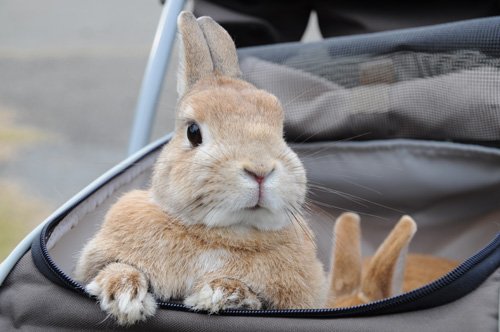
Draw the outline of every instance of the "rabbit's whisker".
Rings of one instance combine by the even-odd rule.
[[[365,204],[361,203],[362,202],[368,203],[377,206],[403,214],[406,214],[406,212],[402,210],[395,208],[367,199],[363,198],[359,196],[338,190],[326,187],[310,182],[309,185],[312,188],[326,192],[336,194],[360,205],[365,207],[369,207]]]
[[[309,198],[307,198],[308,201],[314,203],[315,205],[322,206],[328,208],[332,208],[347,212],[354,212],[358,214],[372,217],[385,221],[389,221],[389,219],[378,215],[363,212],[352,210],[354,209],[348,209],[344,208],[331,204],[323,202]]]
[[[316,243],[314,239],[314,236],[310,230],[305,223],[304,219],[303,219],[301,211],[296,207],[292,205],[289,205],[285,210],[291,222],[293,223],[295,222],[300,228],[306,237],[316,246]]]

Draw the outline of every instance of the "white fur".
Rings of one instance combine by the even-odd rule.
[[[86,286],[86,291],[90,294],[96,296],[99,300],[100,306],[102,310],[111,314],[115,317],[120,325],[131,325],[139,321],[144,321],[147,317],[155,315],[156,310],[156,302],[152,295],[145,289],[138,290],[137,296],[132,298],[132,289],[128,289],[127,291],[117,294],[115,298],[111,299],[110,294],[106,294],[98,283],[94,280]]]
[[[184,279],[185,285],[185,289],[187,290],[191,290],[193,288],[195,279],[194,278],[193,276],[186,276],[185,281]]]
[[[216,288],[213,292],[211,301],[212,305],[219,309],[221,308],[220,304],[222,304],[222,300],[224,299],[224,290],[221,288]]]
[[[230,211],[222,208],[220,209],[214,209],[209,213],[204,221],[205,224],[210,227],[227,227],[232,226],[253,227],[263,231],[274,231],[279,230],[290,224],[290,220],[284,212],[280,214],[264,208],[261,208],[257,210],[244,210]]]
[[[203,311],[216,312],[220,310],[220,309],[216,302],[214,306],[214,300],[218,298],[219,302],[222,297],[219,295],[222,292],[219,288],[219,292],[216,296],[215,291],[208,285],[208,284],[204,285],[200,291],[189,296],[184,300],[184,304],[194,310],[199,311]]]
[[[200,291],[189,296],[184,301],[185,305],[196,311],[206,311],[212,314],[227,309],[234,309],[243,307],[253,309],[261,309],[261,302],[256,298],[246,298],[240,299],[239,289],[233,293],[229,293],[224,289],[219,287],[213,290],[208,284],[205,284]]]
[[[95,280],[88,284],[87,284],[85,288],[88,293],[95,296],[99,296],[101,293],[101,287]]]
[[[201,275],[215,271],[223,267],[225,263],[230,255],[226,250],[220,249],[215,249],[211,250],[208,250],[204,252],[201,252],[196,262],[196,267],[198,268]]]

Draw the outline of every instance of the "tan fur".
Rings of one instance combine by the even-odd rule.
[[[335,224],[334,235],[334,244],[335,248],[332,251],[332,260],[336,264],[332,264],[331,273],[331,280],[330,289],[334,292],[336,297],[349,296],[356,292],[361,282],[361,248],[360,237],[355,235],[360,234],[360,221],[359,216],[353,213],[344,213],[341,220]]]
[[[178,25],[181,36],[180,41],[180,52],[179,56],[181,60],[178,73],[178,83],[177,88],[179,96],[184,95],[185,91],[189,89],[199,80],[204,77],[212,75],[213,69],[213,63],[211,58],[209,49],[202,30],[196,22],[194,16],[187,13],[181,13],[178,18]]]
[[[161,153],[155,166],[151,188],[146,191],[133,191],[120,198],[108,212],[101,228],[85,247],[77,264],[76,277],[87,285],[87,290],[98,298],[102,308],[124,325],[132,324],[153,314],[155,306],[151,304],[152,295],[160,299],[184,299],[184,303],[196,310],[205,310],[212,313],[229,308],[305,308],[324,307],[327,295],[327,285],[322,265],[317,258],[312,233],[302,216],[306,187],[306,174],[301,162],[283,140],[283,111],[277,98],[239,79],[239,69],[234,45],[227,33],[209,18],[196,19],[189,13],[180,13],[178,21],[183,51],[179,85],[180,96],[174,136]],[[141,289],[116,287],[116,280],[127,280],[137,285],[137,278],[149,282],[151,294]],[[188,139],[187,130],[193,122],[200,126],[203,143],[193,147]],[[258,185],[255,176],[265,178]],[[115,264],[128,267],[117,270]],[[140,307],[144,298],[146,306]]]
[[[407,249],[416,231],[416,223],[408,216],[403,216],[377,250],[373,257],[365,258],[361,265],[361,253],[359,246],[361,239],[359,224],[359,216],[352,213],[345,213],[337,219],[334,232],[335,244],[332,254],[332,269],[330,294],[327,305],[329,307],[348,307],[376,301],[418,288],[433,281],[447,273],[457,266],[457,262],[447,259],[427,255],[415,254],[407,255]],[[348,291],[337,285],[349,285]]]
[[[423,286],[445,275],[458,266],[458,262],[453,260],[428,255],[418,254],[411,254],[408,255],[404,278],[403,289],[406,292]]]
[[[214,73],[231,77],[238,77],[242,74],[239,68],[237,53],[232,40],[227,31],[225,30],[212,19],[209,17],[201,17],[197,20],[201,30],[202,30],[208,46],[214,67]]]
[[[402,272],[404,268],[407,251],[410,242],[417,229],[416,224],[409,216],[403,216],[380,246],[368,264],[362,283],[361,290],[368,298],[375,299],[385,298],[401,292],[402,284]],[[402,269],[398,272],[396,269]]]

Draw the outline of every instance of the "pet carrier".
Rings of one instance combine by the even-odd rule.
[[[402,213],[410,214],[416,219],[419,229],[411,245],[411,251],[435,255],[460,261],[459,266],[439,279],[413,291],[375,302],[350,308],[294,310],[228,310],[216,315],[191,312],[179,302],[160,302],[156,316],[128,328],[133,331],[185,331],[202,330],[225,331],[497,331],[499,326],[500,240],[498,233],[500,218],[500,55],[500,16],[425,27],[364,35],[334,38],[309,44],[294,43],[247,48],[238,51],[244,79],[276,95],[284,105],[286,137],[305,165],[310,183],[320,184],[321,188],[311,187],[311,194],[323,212],[313,210],[308,217],[317,239],[319,256],[327,267],[330,259],[332,217],[346,210],[361,213],[364,233],[363,253],[372,253]],[[96,330],[120,330],[118,325],[104,313],[73,276],[76,259],[85,242],[94,234],[108,209],[120,195],[130,190],[148,187],[153,165],[161,149],[171,138],[167,136],[146,146],[102,176],[61,207],[27,237],[2,264],[0,272],[0,330]],[[183,3],[169,0],[159,26],[168,33],[158,35],[139,106],[154,110],[162,77],[161,72],[174,32],[175,19]],[[140,110],[131,147],[134,151],[147,140],[152,115]]]

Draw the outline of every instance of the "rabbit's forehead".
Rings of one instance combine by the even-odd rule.
[[[250,123],[259,124],[265,124],[272,127],[281,128],[283,124],[283,112],[278,100],[273,96],[261,90],[253,89],[215,88],[200,91],[192,94],[182,101],[180,108],[181,116],[204,123],[211,127],[230,127],[246,126]]]

